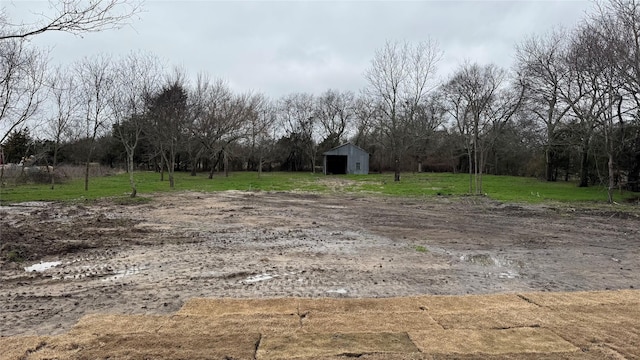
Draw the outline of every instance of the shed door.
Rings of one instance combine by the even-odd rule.
[[[347,174],[347,161],[348,157],[345,155],[327,155],[326,164],[327,167],[326,172],[328,174]]]

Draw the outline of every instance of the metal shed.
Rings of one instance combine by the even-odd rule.
[[[350,143],[346,143],[323,153],[323,171],[325,175],[332,174],[368,174],[369,170],[369,153],[357,146]]]

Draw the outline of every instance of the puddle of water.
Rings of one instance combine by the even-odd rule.
[[[41,208],[50,206],[52,204],[51,202],[41,201],[32,201],[28,202],[24,202],[18,203],[12,206],[21,207],[41,207]]]
[[[122,270],[115,271],[115,275],[110,276],[102,279],[102,281],[107,281],[121,279],[127,276],[135,275],[146,269],[146,267],[142,266],[144,267],[133,267]]]
[[[508,272],[503,272],[497,275],[501,279],[512,279],[516,278],[520,276],[519,273],[511,271],[506,271]]]
[[[469,262],[475,264],[486,266],[489,266],[496,265],[496,262],[492,256],[487,254],[474,254],[472,255],[464,255],[460,256],[460,260],[463,261]]]
[[[42,272],[46,270],[57,266],[61,264],[61,261],[54,261],[50,262],[43,262],[35,264],[32,265],[24,268],[26,272],[30,272],[34,271],[38,272]]]
[[[272,275],[265,273],[263,274],[261,274],[249,277],[243,280],[244,282],[249,283],[253,283],[262,281],[266,281],[275,278],[273,277],[278,277],[278,275]]]
[[[339,289],[334,290],[330,290],[326,291],[328,293],[346,294],[347,294],[347,290],[342,288]]]

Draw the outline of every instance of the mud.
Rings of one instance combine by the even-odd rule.
[[[370,196],[230,192],[214,193],[187,192],[156,195],[146,204],[120,205],[104,201],[79,205],[36,202],[0,207],[0,336],[59,334],[66,331],[84,315],[92,313],[136,314],[168,314],[176,311],[192,297],[384,297],[435,294],[453,295],[537,291],[566,291],[640,288],[640,218],[637,213],[557,207],[503,204],[482,198],[447,198],[407,199]]]

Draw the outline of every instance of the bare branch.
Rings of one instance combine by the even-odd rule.
[[[12,25],[6,20],[2,22],[0,29],[0,40],[15,39],[23,39],[51,31],[67,32],[76,35],[91,32],[97,32],[110,29],[116,29],[128,24],[130,20],[138,15],[142,10],[142,3],[132,0],[92,0],[88,1],[78,0],[64,0],[50,3],[54,10],[52,15],[38,14],[42,20],[38,22],[30,24],[21,23],[17,25]]]

